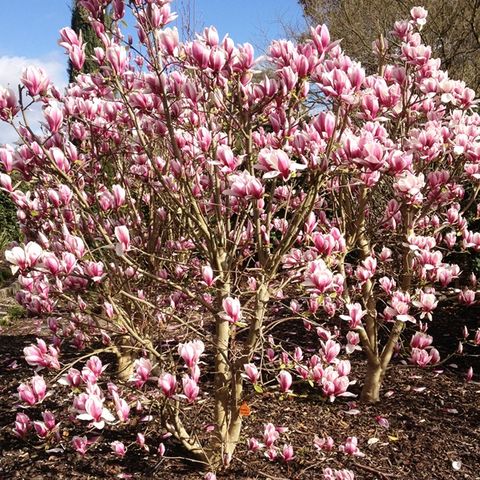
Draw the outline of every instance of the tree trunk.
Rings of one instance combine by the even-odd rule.
[[[360,399],[364,402],[369,403],[377,403],[380,399],[380,390],[385,372],[384,371],[379,363],[373,363],[369,361],[365,378],[365,382],[363,386]]]
[[[129,349],[122,349],[121,347],[116,349],[117,363],[117,376],[120,380],[124,381],[128,381],[132,377],[134,369],[134,359]]]

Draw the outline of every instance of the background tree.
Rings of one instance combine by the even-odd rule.
[[[478,74],[480,66],[480,0],[425,0],[421,2],[414,0],[385,1],[381,0],[298,0],[310,25],[327,24],[333,38],[342,38],[342,47],[346,53],[359,60],[370,74],[377,70],[377,60],[371,52],[372,42],[389,31],[396,19],[405,17],[413,6],[421,3],[428,11],[428,20],[421,32],[424,42],[432,47],[434,57],[441,59],[443,69],[448,71],[451,78],[461,78],[478,93],[480,89],[480,78]]]
[[[82,36],[85,47],[85,54],[86,58],[81,71],[83,73],[91,73],[98,70],[98,63],[93,58],[94,51],[95,47],[103,46],[88,20],[88,13],[84,8],[80,6],[78,0],[73,0],[72,9],[71,27],[77,34]],[[75,77],[79,72],[73,67],[71,60],[69,60],[68,67],[69,82],[74,81]]]

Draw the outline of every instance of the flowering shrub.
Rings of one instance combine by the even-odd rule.
[[[104,47],[94,49],[99,73],[79,76],[62,94],[39,67],[27,67],[22,77],[21,100],[9,89],[0,90],[0,117],[18,131],[22,145],[0,148],[0,185],[13,199],[27,243],[7,251],[7,259],[19,276],[18,301],[33,314],[46,319],[53,334],[51,346],[41,341],[24,351],[29,364],[38,368],[59,369],[62,345],[67,342],[81,350],[98,338],[119,357],[118,374],[144,395],[162,393],[157,409],[166,430],[213,469],[229,462],[240,438],[245,381],[259,392],[269,388],[288,396],[299,380],[309,382],[331,400],[348,393],[350,361],[338,359],[344,337],[347,355],[362,348],[369,362],[361,397],[377,402],[383,377],[407,322],[419,328],[411,342],[410,361],[422,367],[440,360],[426,331],[440,297],[461,275],[460,268],[448,261],[449,250],[480,250],[480,236],[470,231],[464,215],[476,209],[480,163],[479,120],[473,91],[443,72],[418,33],[427,12],[415,8],[410,21],[396,22],[389,45],[385,39],[375,44],[380,72],[370,76],[330,38],[326,26],[312,28],[311,37],[299,46],[287,41],[273,41],[268,58],[272,73],[261,75],[251,44],[236,45],[228,36],[220,40],[214,27],[208,28],[192,42],[180,43],[168,0],[81,0]],[[77,418],[100,430],[115,419],[128,421],[130,407],[118,385],[109,384],[108,392],[98,383],[105,366],[93,356],[80,371],[72,367],[62,378],[63,389],[77,389],[72,408]],[[310,330],[316,326],[321,348],[308,358],[301,348],[284,348],[267,335],[287,310]],[[66,27],[59,41],[78,71],[85,60],[83,40]],[[31,405],[42,401],[46,387],[36,388],[42,377],[35,376],[32,384],[19,387],[20,400]],[[133,12],[139,39],[126,41],[119,28],[127,6]],[[40,133],[27,123],[29,103],[41,104],[45,120]],[[305,101],[315,89],[330,108],[306,111]],[[208,410],[214,429],[199,434],[197,417]],[[291,445],[266,450],[288,462],[294,458]],[[106,7],[112,8],[113,25],[108,32],[99,20]],[[88,437],[75,436],[73,447],[83,455],[89,448]],[[26,418],[17,417],[18,435],[25,436],[30,426]],[[353,478],[349,472],[327,470],[324,478]],[[461,293],[464,303],[475,303],[475,291],[466,289]],[[332,331],[323,324],[328,319],[341,319],[343,326]],[[126,454],[125,444],[115,441],[111,448],[118,457]],[[271,428],[264,441],[274,443],[276,433]],[[344,452],[357,448],[352,436]]]

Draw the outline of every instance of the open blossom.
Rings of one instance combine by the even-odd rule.
[[[99,429],[104,428],[106,422],[110,422],[114,421],[114,417],[108,409],[103,406],[104,400],[97,395],[89,394],[85,401],[84,408],[84,413],[80,413],[77,417],[78,419],[92,421],[93,426]]]
[[[37,346],[33,345],[24,348],[25,359],[29,365],[39,367],[38,369],[47,368],[59,369],[60,365],[58,359],[58,351],[55,347],[51,345],[47,347],[46,343],[41,339],[37,339]]]
[[[46,93],[50,83],[45,71],[41,67],[29,66],[24,69],[20,80],[27,89],[31,96],[42,95]]]
[[[430,364],[437,364],[440,360],[440,356],[438,351],[434,348],[432,348],[428,351],[424,349],[416,348],[412,348],[412,350],[410,358],[410,362],[420,367],[424,367]]]
[[[422,332],[416,332],[412,337],[410,344],[411,348],[425,349],[431,345],[433,341],[433,338],[429,335],[426,334]]]
[[[361,350],[360,342],[360,338],[358,333],[351,331],[346,334],[347,344],[345,348],[347,354],[350,354],[357,350]]]
[[[31,267],[34,267],[41,258],[43,251],[42,247],[35,242],[29,242],[23,247],[15,247],[5,252],[5,257],[8,262],[12,264],[12,273],[16,273],[17,270],[23,271],[24,270]]]
[[[347,304],[346,306],[348,311],[348,315],[340,315],[340,318],[349,322],[349,328],[353,330],[361,326],[362,325],[361,320],[366,314],[367,312],[363,310],[361,305],[358,303],[353,304]]]
[[[358,441],[356,437],[348,437],[344,444],[339,447],[339,450],[344,453],[348,455],[355,456],[364,456],[364,455],[360,450],[357,445],[358,445]]]
[[[76,452],[82,455],[85,455],[87,451],[88,447],[88,441],[87,437],[83,436],[84,437],[74,436],[72,439],[72,446]]]
[[[438,304],[438,302],[434,293],[426,293],[422,291],[419,296],[419,299],[412,302],[412,304],[421,309],[420,319],[426,317],[431,320],[432,318],[432,312]]]
[[[264,188],[260,180],[246,171],[245,171],[229,176],[230,188],[223,191],[223,193],[231,196],[250,199],[250,198],[257,199],[261,199],[264,194]]]
[[[428,13],[428,11],[424,8],[420,6],[416,6],[411,9],[410,12],[412,19],[419,27],[421,27],[425,25],[427,20],[426,20]]]
[[[263,148],[260,152],[258,158],[258,162],[256,166],[258,169],[266,172],[263,177],[267,179],[270,178],[274,178],[280,175],[285,181],[289,178],[293,172],[305,169],[307,165],[292,162],[288,155],[282,150],[267,148]]]
[[[66,375],[63,375],[58,381],[60,384],[74,387],[78,387],[82,382],[82,376],[81,372],[77,369],[73,368],[70,368]]]
[[[319,437],[315,435],[314,440],[314,447],[319,451],[332,451],[334,448],[334,442],[333,438],[329,436],[325,438],[319,438]]]
[[[282,449],[281,454],[283,461],[288,462],[294,460],[294,450],[291,444],[285,444]]]
[[[324,344],[322,341],[322,347],[324,358],[327,363],[331,363],[336,362],[337,357],[340,352],[341,347],[340,344],[332,339],[328,339]]]
[[[334,282],[334,277],[332,272],[328,268],[325,263],[321,258],[310,263],[305,273],[305,280],[302,284],[308,288],[310,288],[317,293],[321,294],[335,287]]]
[[[323,480],[354,480],[355,478],[354,472],[350,470],[344,469],[340,470],[332,469],[328,467],[328,468],[323,469]]]
[[[421,191],[425,184],[425,176],[421,173],[417,176],[407,171],[402,174],[398,176],[398,179],[395,185],[396,190],[401,194],[409,198],[413,202],[417,202],[421,201],[423,197]]]

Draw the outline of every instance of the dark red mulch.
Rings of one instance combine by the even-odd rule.
[[[279,444],[290,443],[294,446],[296,458],[291,464],[271,463],[260,454],[247,453],[245,443],[240,444],[229,471],[217,477],[224,479],[322,479],[321,470],[326,467],[352,469],[359,480],[392,479],[427,480],[480,479],[480,386],[478,373],[480,369],[480,347],[466,346],[464,355],[452,357],[442,367],[444,373],[396,365],[389,370],[385,383],[382,403],[373,406],[349,405],[344,399],[330,404],[313,391],[295,390],[299,396],[282,399],[275,395],[250,395],[251,416],[245,419],[244,439],[254,436],[261,440],[263,424],[269,422],[286,427],[290,430],[281,436]],[[0,340],[0,479],[56,479],[79,478],[83,479],[120,478],[149,479],[154,478],[201,479],[199,466],[178,458],[185,455],[172,441],[166,440],[166,457],[162,459],[155,453],[162,434],[155,422],[143,424],[137,423],[142,414],[132,413],[132,423],[122,433],[114,427],[103,430],[98,446],[83,458],[72,451],[69,444],[72,436],[84,432],[75,430],[69,420],[68,406],[72,402],[51,396],[42,405],[26,411],[32,418],[40,419],[40,412],[48,408],[60,414],[62,441],[48,446],[53,449],[60,447],[66,450],[60,452],[50,451],[32,435],[27,442],[16,438],[11,432],[16,413],[15,395],[18,384],[33,374],[22,358],[22,348],[35,341],[32,326],[24,321],[4,330]],[[443,355],[454,350],[466,320],[471,336],[480,325],[480,310],[445,310],[432,324],[431,331]],[[365,457],[349,457],[339,452],[318,454],[312,445],[314,435],[334,437],[337,448],[349,435],[359,438],[359,446]],[[114,458],[109,445],[114,440],[132,442],[124,459]],[[137,431],[145,433],[152,452],[148,454],[134,444]],[[476,371],[475,382],[465,383],[464,373],[471,364]],[[290,323],[283,333],[290,336],[303,335],[303,326],[297,333]],[[387,430],[374,420],[378,416],[386,417],[390,424]],[[351,415],[351,408],[359,410],[359,414]],[[384,397],[387,391],[393,392],[392,396]],[[359,386],[351,389],[357,394]]]

